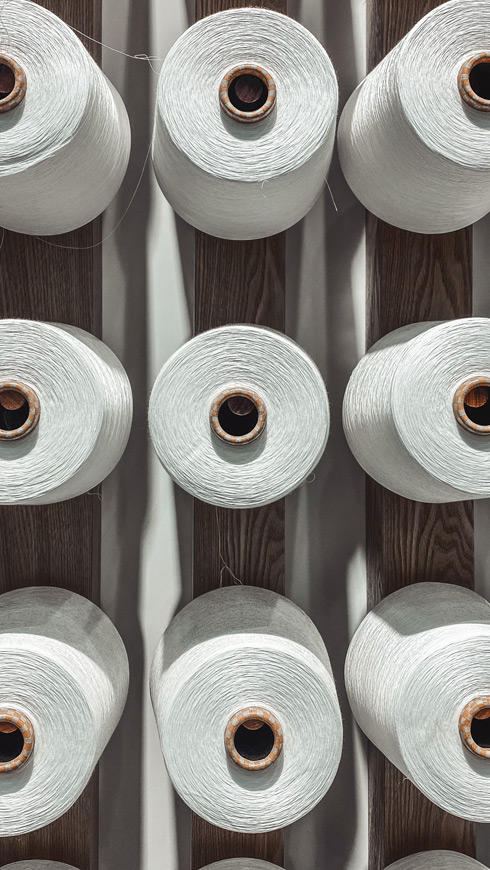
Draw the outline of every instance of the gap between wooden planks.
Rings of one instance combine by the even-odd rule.
[[[0,254],[0,318],[16,317],[73,324],[99,336],[101,332],[101,246],[88,250],[69,250],[70,246],[84,248],[95,244],[101,240],[101,220],[97,219],[79,230],[48,239],[66,249],[49,246],[36,238],[6,231]],[[0,592],[32,585],[52,585],[69,589],[99,603],[101,503],[96,494],[87,494],[78,498],[49,506],[30,506],[0,507]],[[0,838],[0,866],[23,859],[49,859],[67,863],[81,870],[98,870],[98,780],[96,773],[78,801],[61,819],[42,829],[20,837]],[[101,0],[38,0],[39,4],[94,39],[101,40]],[[100,45],[82,39],[94,58],[100,63]]]
[[[285,233],[255,241],[231,241],[218,239],[197,231],[195,238],[195,333],[230,323],[247,323],[258,324],[285,331]],[[243,583],[263,587],[284,594],[284,556],[285,516],[284,499],[264,507],[252,510],[232,510],[213,507],[194,499],[193,598],[220,586],[220,577],[224,585],[231,585],[234,581],[226,570],[221,574],[220,543],[222,557]],[[233,833],[214,827],[193,813],[192,826],[192,870],[198,870],[212,862],[231,857],[254,857],[283,865],[283,831],[257,835]],[[249,6],[260,6],[284,13],[288,10],[286,0],[268,0],[249,2],[242,0],[196,0],[196,20],[225,9]]]
[[[410,233],[392,227],[368,214],[367,221],[367,346],[397,327],[414,322],[465,317],[472,314],[472,234],[470,228],[446,235],[430,236]],[[474,568],[473,545],[473,502],[465,502],[442,505],[425,505],[401,498],[367,478],[366,512],[368,604],[371,608],[383,597],[399,588],[417,581],[449,582],[472,587]],[[430,802],[370,744],[368,758],[369,780],[369,870],[381,870],[400,857],[428,849],[451,849],[475,856],[475,826],[445,813]],[[368,68],[372,69],[421,17],[440,4],[435,0],[368,0]]]

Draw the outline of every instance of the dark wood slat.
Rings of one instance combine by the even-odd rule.
[[[430,236],[409,233],[392,227],[368,214],[367,219],[367,338],[368,346],[393,329],[412,322],[470,316],[472,309],[472,235],[470,229],[446,235]],[[458,583],[469,587],[473,586],[473,503],[469,502],[443,505],[424,505],[401,498],[366,478],[368,603],[371,608],[384,596],[407,584],[422,580]],[[371,744],[368,757],[369,781],[369,870],[380,870],[401,857],[421,850],[443,848],[475,855],[475,826],[444,813],[432,804],[385,759]],[[422,16],[438,5],[437,0],[368,0],[368,60],[370,68],[377,64],[382,58]]]
[[[266,239],[241,242],[218,239],[196,231],[195,288],[195,333],[230,323],[256,323],[283,331],[285,327],[285,233]],[[284,561],[285,507],[284,500],[258,509],[233,511],[214,507],[194,500],[193,594],[194,598],[221,585],[229,585],[235,582],[225,565],[245,584],[256,585],[284,594]],[[231,857],[247,856],[283,864],[283,831],[258,835],[244,835],[220,830],[193,814],[192,831],[192,869],[197,870],[212,862]],[[247,6],[260,6],[286,13],[286,0],[196,0],[196,19],[226,9]]]
[[[0,316],[70,323],[101,336],[101,247],[91,247],[101,241],[101,220],[97,219],[79,230],[43,241],[35,238],[5,231],[0,256]],[[95,492],[63,503],[46,506],[0,507],[0,592],[31,585],[53,585],[70,589],[94,601],[99,602],[100,562],[100,495]],[[0,839],[0,866],[22,859],[41,858],[62,861],[82,870],[98,870],[98,779],[96,773],[79,800],[60,820],[40,830],[24,836]],[[67,23],[97,40],[101,40],[101,0],[42,0],[41,5],[63,18]],[[100,45],[85,38],[86,46],[96,60],[100,62]]]

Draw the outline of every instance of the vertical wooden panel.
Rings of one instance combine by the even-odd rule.
[[[367,332],[368,346],[393,329],[412,322],[470,316],[472,308],[472,235],[469,229],[446,235],[430,236],[409,233],[392,227],[368,214],[367,219]],[[458,583],[471,588],[473,581],[473,503],[469,502],[444,505],[424,505],[401,498],[367,478],[367,532],[368,600],[370,608],[388,594],[405,585],[422,580]],[[474,826],[447,814],[435,807],[371,745],[369,749],[370,869],[380,870],[402,856],[421,850],[443,848],[474,854],[475,846]],[[368,0],[368,60],[370,69],[396,44],[418,19],[439,4],[433,0]]]
[[[221,240],[196,231],[195,302],[195,333],[229,323],[255,323],[283,331],[285,327],[285,233],[270,238],[245,242]],[[217,508],[194,500],[193,596],[198,596],[212,589],[235,583],[225,564],[244,584],[257,585],[284,594],[284,500],[253,510],[232,510]],[[192,833],[192,869],[197,870],[211,862],[231,857],[254,857],[281,864],[283,857],[283,838],[281,830],[270,834],[244,835],[220,830],[193,814]],[[246,0],[196,0],[196,17],[201,18],[218,11],[235,7],[260,6],[286,13],[286,0]]]
[[[35,238],[5,231],[0,252],[0,316],[70,323],[101,336],[101,246],[91,248],[101,240],[101,220],[97,220],[79,230],[42,241]],[[95,492],[63,503],[46,506],[0,507],[0,592],[31,585],[53,585],[70,589],[96,602],[99,598],[100,556],[100,495]],[[91,781],[73,808],[55,823],[25,836],[0,839],[0,865],[27,858],[42,858],[63,861],[83,870],[96,870],[98,863],[98,798],[97,775]],[[97,40],[101,40],[101,0],[43,0],[39,4],[51,10],[72,26]],[[100,62],[100,46],[89,40],[83,41],[96,60]]]

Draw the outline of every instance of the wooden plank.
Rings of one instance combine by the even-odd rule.
[[[70,323],[101,336],[101,247],[91,247],[101,241],[101,220],[97,219],[79,230],[47,239],[51,244],[35,238],[5,231],[0,256],[0,316]],[[70,589],[94,601],[99,602],[100,558],[100,496],[95,492],[63,503],[46,506],[0,507],[0,592],[30,585],[53,585]],[[98,863],[98,782],[96,773],[79,800],[60,820],[40,830],[24,836],[0,839],[0,866],[19,860],[33,858],[58,860],[83,870],[96,870]],[[38,3],[63,18],[67,23],[97,40],[101,40],[101,0],[44,0]],[[100,45],[85,39],[85,44],[96,60],[100,63]]]
[[[218,239],[196,231],[195,292],[195,333],[229,323],[254,323],[285,331],[285,233],[266,239],[241,242]],[[235,510],[218,509],[194,499],[193,596],[198,596],[212,589],[235,582],[226,564],[243,583],[271,589],[284,594],[284,562],[285,500],[254,510]],[[192,822],[192,869],[196,870],[214,861],[241,856],[260,858],[280,865],[283,861],[283,831],[257,835],[233,833],[216,828],[194,814]],[[286,13],[286,0],[196,0],[196,18],[234,7],[260,6]]]
[[[470,316],[472,308],[472,235],[469,229],[446,235],[430,236],[409,233],[392,227],[367,214],[367,346],[393,329],[412,322]],[[401,498],[366,478],[368,603],[371,608],[384,596],[407,584],[422,580],[458,583],[471,588],[473,581],[473,503],[469,502],[443,505],[424,505]],[[451,849],[475,855],[475,826],[444,813],[430,802],[387,761],[377,749],[370,744],[368,760],[369,780],[369,870],[381,870],[400,857],[425,849]],[[368,68],[374,67],[417,21],[438,4],[437,0],[368,0]]]

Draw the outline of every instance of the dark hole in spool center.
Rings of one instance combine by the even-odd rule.
[[[490,99],[490,64],[482,62],[474,65],[469,74],[469,82],[470,86],[477,96],[481,97],[483,99]]]
[[[0,764],[12,761],[20,755],[24,746],[24,738],[20,729],[15,726],[9,726],[9,730],[3,730],[0,726]]]
[[[490,748],[490,708],[486,708],[482,710],[472,718],[471,727],[471,735],[476,744],[483,749]]]
[[[270,753],[274,745],[274,734],[271,728],[265,723],[258,728],[251,729],[246,727],[246,724],[240,725],[235,732],[234,741],[235,747],[238,753],[244,758],[251,761],[258,761],[267,757]]]
[[[470,421],[478,425],[486,426],[490,426],[490,388],[485,386],[478,386],[469,391],[465,398],[464,405],[464,409]]]
[[[258,420],[258,411],[253,402],[245,397],[239,396],[233,396],[223,402],[218,413],[218,418],[220,426],[228,435],[235,436],[244,436],[253,430],[257,424]]]
[[[235,108],[241,111],[250,112],[256,111],[264,105],[267,99],[268,93],[267,85],[257,76],[249,74],[245,74],[236,77],[229,86],[228,90],[228,94],[230,101]]]
[[[25,396],[17,390],[5,390],[0,393],[0,429],[8,431],[14,430],[22,426],[26,421],[29,415],[29,404]]]
[[[9,96],[15,85],[15,75],[11,68],[5,64],[0,63],[0,100],[2,100]]]

